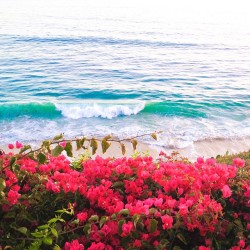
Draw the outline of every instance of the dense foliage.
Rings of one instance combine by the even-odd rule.
[[[215,159],[207,159],[199,158],[193,163],[160,153],[159,159],[155,160],[148,156],[124,157],[116,159],[96,157],[92,159],[85,155],[81,155],[72,161],[61,153],[65,151],[72,157],[72,141],[62,141],[59,136],[52,142],[44,142],[40,149],[34,150],[18,142],[14,145],[10,144],[9,148],[20,148],[19,154],[9,153],[0,155],[0,249],[58,249],[73,250],[88,249],[92,250],[131,249],[197,249],[201,250],[212,249],[250,249],[250,186],[249,167],[241,158],[234,158],[231,165],[217,163]],[[83,142],[77,140],[79,148],[83,147]],[[56,145],[51,148],[52,143]]]

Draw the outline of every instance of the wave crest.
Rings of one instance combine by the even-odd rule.
[[[100,104],[95,103],[91,104],[55,104],[57,110],[60,111],[63,116],[72,119],[88,118],[95,117],[99,117],[103,118],[110,119],[120,116],[125,116],[134,115],[138,113],[143,110],[145,105],[144,103],[134,104]]]

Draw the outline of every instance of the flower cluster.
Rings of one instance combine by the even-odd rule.
[[[212,249],[219,245],[224,249],[249,249],[249,242],[250,216],[249,212],[250,204],[250,178],[239,179],[247,169],[244,161],[238,158],[234,159],[233,165],[218,164],[215,159],[208,159],[198,158],[195,163],[175,161],[163,154],[156,162],[152,157],[121,158],[115,159],[98,157],[91,159],[84,160],[78,168],[73,168],[71,162],[63,155],[53,157],[50,153],[46,153],[46,158],[41,164],[36,155],[16,155],[9,153],[0,156],[0,233],[2,247],[18,246],[21,250],[31,245],[32,249],[39,249],[44,245],[48,245],[55,249],[75,250],[86,249],[103,249],[107,250],[116,249],[172,249],[176,246],[187,249]],[[23,146],[19,143],[15,144],[17,148]],[[10,149],[15,146],[11,144]],[[33,236],[34,242],[30,240]]]

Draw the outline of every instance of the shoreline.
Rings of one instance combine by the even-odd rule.
[[[187,147],[183,148],[170,148],[157,146],[142,142],[138,141],[136,151],[143,155],[147,154],[151,156],[155,159],[158,158],[160,152],[162,151],[168,155],[169,155],[173,152],[178,152],[182,156],[187,158],[191,161],[195,161],[198,157],[202,157],[207,158],[216,157],[217,155],[234,154],[250,150],[250,138],[240,139],[225,139],[222,138],[218,139],[208,139],[195,142],[191,145]],[[125,157],[129,157],[135,153],[132,146],[131,142],[125,140],[124,142],[126,149],[125,155],[122,155],[121,145],[117,142],[112,142],[110,147],[108,149],[103,155],[102,148],[100,142],[98,142],[98,148],[96,154],[91,157],[94,157],[98,155],[104,157],[113,157],[117,158],[127,156]],[[8,145],[0,145],[0,149],[2,149],[5,153],[12,152],[16,153],[20,150],[12,150],[8,149]],[[73,143],[73,153],[74,157],[76,157],[85,151],[82,149],[78,151],[74,148],[75,143]],[[30,142],[31,148],[37,148],[41,143],[35,142]],[[91,153],[91,147],[90,150]]]
[[[188,158],[189,160],[194,161],[198,158],[196,157],[212,158],[210,157],[216,158],[216,156],[221,155],[232,154],[236,154],[242,152],[249,151],[250,149],[250,138],[248,137],[246,138],[228,139],[224,138],[210,139],[201,140],[194,142],[190,145],[187,147],[179,149],[178,148],[174,149],[169,149],[167,148],[163,150],[165,152],[169,154],[173,151],[177,151],[183,156]]]

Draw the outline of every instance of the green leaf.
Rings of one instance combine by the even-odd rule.
[[[109,140],[113,137],[110,135],[108,135],[104,137],[104,140],[108,141]]]
[[[108,216],[102,216],[99,222],[100,227],[102,227],[108,219]]]
[[[61,248],[57,245],[56,244],[53,248],[53,250],[61,250]]]
[[[151,133],[151,137],[155,140],[157,140],[157,136],[154,132],[152,135]]]
[[[58,135],[53,138],[54,141],[57,141],[63,139],[63,134],[62,133]]]
[[[117,218],[117,214],[115,213],[111,215],[111,219],[114,220],[118,219]]]
[[[62,146],[58,145],[52,150],[51,154],[53,154],[51,155],[55,157],[60,155],[64,149]]]
[[[78,225],[80,221],[78,220],[80,219],[76,219],[72,221],[71,224],[72,225]]]
[[[42,147],[45,148],[49,148],[49,147],[51,143],[49,140],[46,140],[42,142]]]
[[[165,249],[170,242],[168,242],[170,241],[166,239],[162,239],[160,242],[160,246],[164,247],[162,248]]]
[[[150,233],[154,233],[157,229],[158,221],[154,219],[151,219],[150,222],[149,229]]]
[[[98,215],[93,215],[87,220],[90,222],[94,221],[98,221],[99,219]]]
[[[42,243],[42,241],[40,240],[38,241],[33,242],[29,248],[29,250],[39,250]]]
[[[122,227],[125,222],[126,224],[126,221],[124,220],[120,220],[118,223],[118,233],[121,234],[122,234]]]
[[[64,150],[66,151],[67,155],[67,156],[72,157],[73,157],[73,155],[72,150],[73,150],[71,142],[67,142],[65,147]]]
[[[83,144],[81,139],[77,139],[76,142],[77,151],[78,150],[80,150],[82,148]]]
[[[44,164],[46,160],[46,158],[45,154],[41,153],[40,152],[37,156],[37,159],[40,164]]]
[[[184,234],[179,233],[178,232],[177,237],[180,241],[186,245],[188,244],[184,236],[182,235]]]
[[[56,229],[55,228],[51,228],[51,232],[57,239],[58,237],[58,233]]]
[[[232,223],[228,223],[227,228],[227,234],[229,234],[232,230],[234,226],[234,224]]]
[[[126,153],[126,148],[124,143],[120,143],[122,152],[122,155],[125,155]]]
[[[92,224],[88,223],[84,226],[83,230],[86,235],[89,235],[91,231],[91,225]]]
[[[63,210],[57,210],[54,212],[59,213],[63,213],[68,210],[65,209],[61,209]]]
[[[30,145],[25,145],[20,149],[19,154],[21,154],[26,151],[32,148],[31,147]]]
[[[25,235],[27,235],[27,228],[25,227],[21,227],[16,230]]]
[[[11,219],[16,217],[16,213],[13,211],[11,211],[9,212],[5,214],[4,214],[3,218],[7,219]]]
[[[10,161],[9,166],[13,166],[16,162],[16,158],[14,157],[12,157]]]
[[[13,166],[13,171],[20,171],[20,166],[16,164]],[[29,156],[31,159],[30,155]]]
[[[49,220],[48,223],[50,224],[54,223],[58,221],[58,218],[53,218]]]
[[[20,244],[15,245],[15,246],[17,250],[21,250],[25,249],[25,240],[22,240],[20,243]],[[14,248],[9,248],[12,249]],[[6,248],[5,247],[5,249],[6,249]]]
[[[124,187],[124,185],[123,181],[116,181],[118,182],[114,182],[112,186],[112,188],[119,188]]]
[[[92,138],[90,142],[90,147],[92,147],[92,155],[94,155],[95,154],[98,147],[98,144],[96,139]]]
[[[6,183],[4,179],[2,178],[0,178],[0,191],[3,191],[5,189],[6,185]]]
[[[130,214],[130,210],[128,209],[124,209],[120,210],[118,214],[121,215],[129,215]]]
[[[150,208],[149,211],[150,214],[154,214],[157,210],[156,208]]]
[[[172,227],[173,229],[177,229],[182,228],[180,227],[184,224],[183,223],[180,219],[177,219],[176,222]]]
[[[43,238],[44,236],[44,234],[40,232],[34,232],[30,234],[36,238]]]
[[[138,214],[134,214],[132,218],[133,223],[135,228],[137,228],[137,224],[140,222],[141,218],[142,217]]]
[[[134,152],[135,151],[138,143],[137,140],[133,140],[131,141],[133,148]]]
[[[101,143],[102,147],[103,154],[104,153],[105,153],[109,147],[110,147],[111,143],[106,141],[104,138]]]
[[[240,229],[244,229],[244,228],[240,219],[236,219],[236,221],[235,219],[233,223],[239,227]]]
[[[77,149],[77,150],[81,150],[79,149],[84,148],[84,144],[86,140],[86,137],[81,138],[83,139],[79,139],[76,141]]]
[[[39,226],[38,225],[38,229],[42,230],[50,228],[49,227],[49,225],[47,224]]]
[[[51,237],[46,237],[43,239],[43,243],[46,245],[52,245],[53,241]]]

